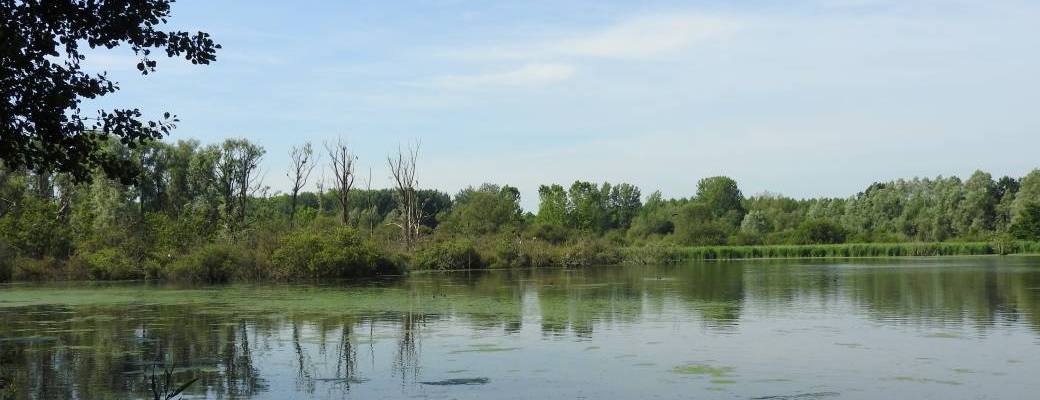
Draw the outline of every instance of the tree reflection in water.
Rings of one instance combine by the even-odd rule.
[[[247,398],[283,387],[283,376],[295,382],[296,391],[313,394],[320,388],[343,393],[384,373],[396,377],[403,388],[416,385],[423,373],[422,343],[430,337],[428,326],[442,327],[438,334],[482,338],[519,335],[532,328],[546,340],[565,338],[588,340],[607,330],[639,330],[647,323],[667,318],[695,321],[708,332],[739,332],[743,315],[768,316],[795,312],[805,307],[847,309],[864,318],[887,324],[931,326],[968,326],[983,334],[1004,325],[1021,323],[1040,333],[1040,270],[994,258],[965,261],[882,261],[864,261],[842,265],[786,262],[714,263],[689,266],[605,268],[418,275],[395,283],[373,287],[223,287],[202,292],[147,287],[148,296],[129,300],[113,295],[129,289],[123,286],[93,288],[99,299],[85,304],[63,304],[65,287],[7,287],[0,300],[16,306],[0,307],[0,394],[19,399],[135,397],[148,392],[143,379],[147,365],[159,359],[172,368],[177,381],[200,377],[187,393],[232,398]],[[506,351],[510,348],[457,348],[458,358],[477,352]],[[367,365],[359,364],[359,353],[367,353]],[[384,356],[391,369],[380,369]]]

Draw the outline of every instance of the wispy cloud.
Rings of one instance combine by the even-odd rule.
[[[445,88],[454,88],[518,86],[536,85],[566,80],[574,74],[575,68],[569,65],[561,64],[528,64],[515,69],[504,71],[465,75],[452,75],[435,78],[432,82],[434,86]]]
[[[469,59],[498,59],[539,60],[569,58],[592,58],[637,59],[664,55],[683,51],[697,43],[724,40],[739,32],[746,25],[746,21],[731,17],[715,16],[693,13],[657,14],[631,17],[601,28],[570,32],[551,39],[544,39],[531,43],[504,43],[496,45],[447,50],[441,53],[450,57]]]
[[[699,41],[717,40],[724,39],[734,34],[741,28],[742,24],[733,19],[692,14],[693,15],[663,15],[636,17],[600,31],[579,35],[549,47],[553,53],[560,55],[569,55],[616,58],[638,58],[679,51]]]

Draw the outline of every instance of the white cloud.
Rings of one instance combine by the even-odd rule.
[[[638,17],[613,26],[601,31],[577,36],[550,47],[556,54],[616,58],[641,58],[671,52],[679,51],[699,41],[726,39],[741,28],[741,24],[732,19],[691,14],[681,15],[663,15]]]
[[[457,88],[499,86],[519,86],[536,85],[566,80],[574,74],[575,68],[569,65],[561,64],[528,64],[519,68],[506,71],[485,73],[469,75],[452,75],[435,78],[433,82],[434,86],[446,88]]]
[[[490,59],[540,60],[579,57],[592,58],[635,59],[665,55],[682,51],[698,43],[725,40],[744,28],[746,21],[734,18],[691,13],[657,14],[632,17],[602,28],[564,34],[552,39],[545,39],[529,43],[503,43],[486,46],[455,48],[442,51],[437,54],[453,58],[477,60]]]

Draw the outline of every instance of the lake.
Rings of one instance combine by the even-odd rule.
[[[643,266],[414,274],[405,278],[360,284],[286,285],[237,285],[194,288],[145,283],[12,284],[0,286],[0,376],[13,398],[143,398],[150,395],[145,378],[157,362],[172,369],[176,383],[199,377],[184,398],[287,399],[291,398],[570,399],[919,399],[1036,398],[1040,385],[1040,257],[981,257],[820,261],[804,260],[724,262],[674,266]]]

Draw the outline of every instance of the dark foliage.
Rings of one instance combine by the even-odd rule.
[[[4,100],[0,102],[0,157],[9,167],[68,173],[77,180],[85,180],[96,169],[125,182],[131,182],[136,176],[136,168],[128,157],[102,151],[105,140],[114,138],[131,148],[168,134],[178,119],[167,112],[161,121],[143,121],[140,109],[98,110],[96,116],[89,116],[81,110],[82,102],[116,92],[120,88],[105,73],[93,74],[82,70],[81,63],[86,57],[80,46],[111,49],[126,44],[140,57],[137,69],[144,75],[156,71],[157,63],[152,57],[153,50],[159,50],[169,57],[181,57],[195,64],[208,64],[215,60],[215,51],[220,48],[205,32],[160,31],[170,15],[172,0],[44,1],[0,0],[0,95]]]

